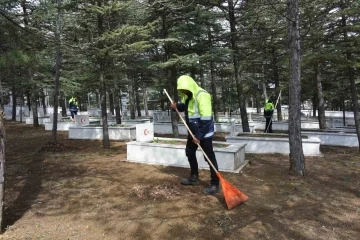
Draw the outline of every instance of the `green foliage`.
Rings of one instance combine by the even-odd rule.
[[[139,88],[152,87],[155,91],[171,83],[175,85],[176,77],[181,74],[190,74],[209,91],[211,87],[212,76],[215,82],[215,90],[223,110],[231,104],[234,109],[238,104],[234,72],[233,56],[237,56],[242,86],[246,99],[255,96],[263,82],[273,83],[276,77],[274,71],[278,71],[279,85],[286,86],[283,95],[285,102],[289,75],[287,40],[286,1],[233,1],[236,25],[236,32],[231,36],[228,19],[228,1],[182,1],[178,0],[144,1],[105,1],[62,0],[61,14],[61,47],[62,51],[61,90],[66,95],[76,93],[99,92],[100,61],[104,65],[106,87],[108,91],[120,88],[127,92],[130,86]],[[359,83],[359,79],[360,11],[359,1],[354,0],[344,1],[343,7],[340,0],[319,1],[321,0],[300,2],[301,11],[302,71],[302,89],[303,99],[311,98],[316,91],[314,84],[314,64],[320,64],[326,101],[336,100],[344,92],[349,92],[347,69],[353,68]],[[25,5],[27,10],[25,14],[19,10],[21,1],[10,1],[1,4],[0,39],[0,67],[3,87],[11,87],[14,82],[20,92],[28,91],[30,85],[39,88],[53,88],[56,43],[54,40],[56,8],[55,1],[27,1]],[[234,37],[237,50],[232,49],[230,36]],[[349,94],[345,94],[346,99],[350,99]]]

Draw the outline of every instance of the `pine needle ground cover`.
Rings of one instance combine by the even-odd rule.
[[[288,175],[289,157],[278,154],[266,154],[262,155],[246,154],[246,159],[252,161],[240,174],[222,173],[224,178],[247,195],[250,200],[228,212],[222,194],[207,196],[202,194],[202,189],[208,185],[210,171],[200,170],[201,185],[193,187],[179,185],[180,178],[188,176],[189,170],[184,168],[166,167],[130,163],[126,162],[126,141],[111,141],[111,149],[103,150],[101,141],[73,140],[67,138],[67,132],[58,132],[58,143],[51,142],[51,132],[45,131],[42,127],[38,128],[8,121],[6,125],[5,224],[6,228],[0,239],[79,239],[83,240],[112,239],[324,239],[357,239],[360,228],[360,156],[356,148],[329,147],[321,148],[324,157],[306,157],[307,175],[304,179]]]

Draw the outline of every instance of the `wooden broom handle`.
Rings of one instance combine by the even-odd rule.
[[[208,160],[208,162],[215,172],[218,173],[218,171],[214,166],[207,155],[202,148],[198,142],[197,144],[198,146],[207,160]],[[195,137],[183,118],[181,114],[179,112],[177,108],[175,108],[176,111],[182,121],[190,134],[194,140]],[[173,102],[171,98],[166,90],[167,89],[164,89],[164,93],[166,94],[170,101],[171,102]]]

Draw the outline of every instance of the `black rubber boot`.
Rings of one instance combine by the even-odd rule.
[[[181,179],[181,184],[184,185],[199,185],[200,182],[199,181],[198,175],[192,175],[188,178]]]
[[[206,188],[204,189],[203,193],[206,194],[215,194],[219,192],[219,185],[214,185],[212,184],[210,185]]]

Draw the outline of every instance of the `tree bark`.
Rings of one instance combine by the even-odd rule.
[[[167,90],[170,95],[171,96],[173,101],[177,102],[178,100],[177,87],[176,89],[177,84],[176,79],[176,71],[175,66],[173,67],[168,68],[170,69],[166,69],[167,79],[167,85],[168,89]],[[177,138],[179,137],[178,124],[178,120],[177,113],[174,111],[170,111],[172,128],[174,137]],[[164,39],[168,37],[168,30],[166,14],[165,12],[163,15],[162,13],[162,36]],[[171,53],[170,43],[165,43],[164,48],[165,52],[164,57],[164,62],[168,61],[170,59]],[[169,100],[165,97],[166,101],[169,110]],[[162,91],[161,94],[163,95]]]
[[[306,174],[305,167],[305,160],[302,147],[301,126],[301,80],[300,76],[301,72],[300,66],[301,62],[300,49],[299,14],[298,0],[287,0],[288,22],[289,37],[290,69],[289,92],[289,132],[290,154],[290,173],[296,175],[304,176]]]
[[[28,91],[26,91],[27,102],[29,113],[31,110],[31,95],[29,89]]]
[[[6,140],[5,133],[4,118],[0,117],[0,231],[2,232],[3,227],[4,203],[4,199],[5,173],[5,138]],[[4,112],[2,107],[0,107],[0,116],[4,115]]]
[[[355,75],[353,66],[348,66],[347,68],[347,75],[349,78],[351,89],[351,93],[354,117],[357,136],[359,144],[359,152],[360,150],[360,123],[359,106],[357,92]],[[343,29],[343,35],[345,44],[348,44],[348,33],[346,29],[347,25],[346,18],[345,14],[344,16],[343,14],[341,20]],[[346,49],[346,58],[348,62],[348,65],[353,61],[353,57],[352,54],[349,49]],[[347,8],[346,3],[344,0],[340,0],[340,7],[343,11]]]
[[[317,116],[317,107],[318,103],[316,102],[318,102],[317,97],[317,92],[315,92],[314,94],[313,92],[312,101],[312,112],[313,110],[312,116],[315,116],[313,117]]]
[[[177,84],[176,71],[175,67],[172,67],[168,72],[168,84],[169,90],[172,95],[172,97],[171,95],[173,101],[178,102]],[[178,123],[178,117],[176,112],[170,110],[173,135],[175,138],[179,138]],[[168,107],[169,105],[169,99],[168,102]]]
[[[114,95],[112,91],[110,91],[108,97],[109,95],[109,104],[110,112],[113,116],[114,114]]]
[[[276,96],[278,97],[280,93],[281,90],[280,85],[280,80],[278,66],[278,62],[275,48],[272,48],[272,63],[273,75],[275,83],[275,88]],[[277,107],[277,117],[278,121],[282,121],[282,115],[281,102],[281,98],[280,96],[276,109]]]
[[[144,108],[145,116],[148,117],[149,117],[148,104],[148,100],[147,89],[145,86],[144,90],[143,95]]]
[[[4,102],[3,91],[3,87],[1,75],[0,73],[0,105],[1,109],[4,109]]]
[[[115,85],[114,94],[114,102],[115,112],[116,122],[117,124],[121,124],[121,119],[120,102],[120,91],[118,87],[118,83],[116,81]]]
[[[12,84],[11,97],[12,95],[12,120],[15,121],[16,121],[16,101],[17,97],[16,95],[17,95],[14,81]]]
[[[103,148],[108,149],[110,148],[110,143],[108,131],[107,110],[106,90],[105,73],[105,56],[100,56],[98,57],[99,65],[99,70],[100,74],[99,77],[100,83],[101,105],[102,120],[103,130],[102,128],[103,134]],[[101,37],[104,31],[103,26],[103,21],[104,21],[103,17],[100,12],[99,14],[98,12],[97,19],[97,24],[99,37]],[[103,49],[104,45],[102,41],[99,41],[98,46],[99,49]],[[97,5],[100,9],[102,6],[102,1],[98,0]]]
[[[96,92],[95,97],[96,95],[96,100],[97,108],[100,108],[101,106],[99,94],[99,92]]]
[[[214,116],[214,120],[217,121],[218,121],[219,117],[218,110],[218,103],[217,92],[215,76],[214,65],[213,61],[210,61],[210,69],[211,81],[212,99],[213,105],[212,105]]]
[[[137,114],[138,117],[141,117],[140,99],[138,88],[139,88],[138,84],[138,80],[134,80],[136,81],[135,84],[135,99]]]
[[[39,127],[38,114],[37,97],[37,90],[35,89],[33,89],[31,96],[31,102],[33,118],[33,126],[35,127]]]
[[[238,96],[242,124],[243,132],[250,132],[250,131],[247,114],[246,105],[246,97],[244,96],[243,83],[240,74],[240,63],[238,53],[239,55],[239,53],[236,41],[237,41],[236,37],[237,31],[236,26],[235,9],[233,0],[228,0],[228,9],[229,17],[230,29],[231,33],[230,38],[231,47],[234,53],[233,54],[234,74]],[[231,108],[230,111],[231,113]]]
[[[319,67],[319,64],[315,64],[315,75],[317,94],[317,99],[318,117],[320,130],[326,130],[326,126],[325,109],[325,105],[323,95],[322,82],[321,75]]]
[[[263,78],[262,85],[263,95],[265,99],[268,99],[267,89],[266,84],[264,79]]]
[[[54,103],[53,122],[52,134],[52,138],[55,142],[57,139],[57,133],[58,113],[59,97],[60,81],[61,59],[61,41],[60,37],[61,21],[60,10],[61,4],[61,0],[57,0],[57,8],[56,29],[55,35],[56,47],[56,63],[55,67],[54,86],[54,100],[53,98]],[[42,90],[43,107],[44,111],[44,115],[46,114],[46,110],[45,101],[44,91]]]
[[[40,96],[42,108],[43,108],[44,116],[48,115],[47,114],[46,104],[45,100],[45,96],[44,89],[41,88],[40,90],[41,92],[41,96]]]
[[[101,103],[102,121],[103,129],[103,148],[108,149],[110,148],[110,143],[108,131],[107,111],[106,96],[106,92],[105,73],[105,63],[104,59],[100,59],[100,75]]]
[[[65,104],[66,100],[65,97],[64,92],[61,91],[60,94],[60,98],[59,102],[60,101],[59,103],[61,107],[62,111],[62,117],[66,117],[67,115],[66,102]]]
[[[135,104],[136,104],[134,89],[134,80],[130,80],[129,89],[129,105],[130,115],[130,119],[135,119]]]

